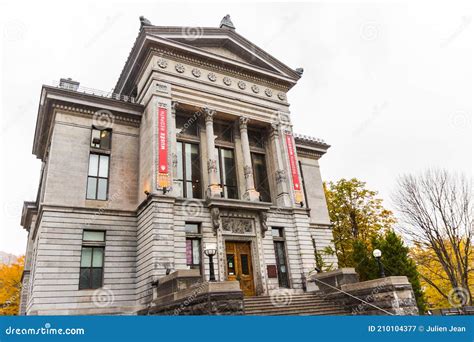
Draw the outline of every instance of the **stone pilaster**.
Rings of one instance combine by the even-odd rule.
[[[246,190],[244,194],[244,199],[252,201],[259,201],[260,194],[255,189],[253,174],[252,164],[247,128],[247,124],[249,120],[247,117],[240,117],[239,122],[239,126],[241,138],[241,143],[243,155],[244,167],[244,171]]]
[[[277,206],[282,206],[286,207],[291,206],[291,200],[288,191],[288,180],[289,175],[284,164],[283,158],[283,154],[281,144],[281,128],[278,123],[274,123],[271,127],[271,141],[275,155],[276,168],[276,172],[275,177],[277,185]]]
[[[217,171],[217,161],[215,153],[215,139],[213,125],[213,119],[216,112],[208,107],[203,108],[203,113],[205,117],[206,132],[207,150],[208,159],[207,163],[209,180],[209,185],[207,191],[207,197],[221,197],[222,189],[219,184],[218,176]]]
[[[179,105],[178,101],[171,101],[171,119],[168,125],[168,129],[170,133],[170,138],[169,142],[171,157],[171,163],[170,167],[171,173],[171,184],[174,184],[178,170],[177,169],[177,151],[176,128],[176,110]],[[180,186],[172,186],[171,195],[177,197],[180,195],[178,190]]]

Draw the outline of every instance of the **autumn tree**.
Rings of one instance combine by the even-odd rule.
[[[452,290],[459,291],[465,298],[463,304],[468,305],[472,303],[472,272],[474,272],[472,263],[473,243],[473,217],[472,184],[466,177],[452,174],[442,170],[429,170],[419,175],[407,175],[400,178],[398,182],[398,189],[394,197],[394,201],[399,212],[406,225],[403,231],[420,249],[429,251],[428,255],[435,259],[440,267],[437,275],[449,282],[449,289],[438,287],[429,273],[423,274],[423,279],[435,289],[445,298],[449,298]]]
[[[385,271],[385,276],[406,276],[411,284],[420,313],[424,312],[426,308],[426,304],[416,264],[410,256],[410,249],[405,244],[402,238],[392,230],[388,230],[383,235],[373,236],[369,246],[359,240],[355,240],[353,248],[355,252],[353,256],[356,270],[359,275],[361,281],[369,280],[373,279],[380,278],[380,272],[378,264],[372,254],[373,249],[378,249],[382,251],[381,262]]]
[[[10,265],[4,264],[0,265],[0,315],[17,315],[19,311],[20,296],[21,288],[21,279],[24,266],[24,257],[21,257],[14,263]]]
[[[330,219],[333,225],[333,232],[335,249],[334,253],[337,255],[338,261],[340,267],[353,267],[354,265],[352,257],[354,240],[360,240],[367,246],[370,242],[372,237],[376,236],[381,232],[391,228],[395,221],[392,212],[384,208],[382,204],[382,199],[377,198],[377,192],[366,188],[366,183],[353,178],[349,180],[343,179],[336,182],[323,183],[329,212]]]

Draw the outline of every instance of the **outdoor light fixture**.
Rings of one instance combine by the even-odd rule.
[[[210,274],[209,281],[213,281],[217,280],[215,278],[214,268],[213,257],[216,255],[217,251],[217,245],[214,243],[206,243],[204,251],[205,255],[209,257],[209,272]]]
[[[380,260],[381,258],[382,253],[381,250],[377,249],[374,249],[373,254],[373,255],[377,261],[379,267],[380,277],[382,278],[386,277],[385,276],[383,265]]]

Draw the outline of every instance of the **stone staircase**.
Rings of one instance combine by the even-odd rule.
[[[291,315],[350,315],[351,313],[344,308],[324,299],[319,295],[307,293],[308,294],[286,294],[283,296],[269,296],[247,297],[244,298],[244,315],[260,315],[264,316]]]

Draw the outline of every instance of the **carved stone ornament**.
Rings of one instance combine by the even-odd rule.
[[[264,90],[266,96],[268,97],[272,97],[273,93],[271,89],[267,88],[266,87],[265,92]]]
[[[172,153],[172,164],[174,169],[176,169],[177,165],[178,165],[178,161],[177,156],[175,153]]]
[[[261,233],[262,237],[265,237],[265,233],[268,231],[268,227],[267,222],[268,214],[265,212],[263,211],[259,213],[260,222],[261,228]]]
[[[212,225],[214,232],[214,234],[217,234],[217,232],[220,227],[220,213],[219,208],[214,208],[216,207],[212,208],[210,212],[211,214]]]
[[[240,130],[244,130],[247,129],[247,125],[249,121],[249,118],[242,116],[239,119],[239,124]]]
[[[258,93],[260,92],[260,88],[256,85],[252,85],[252,86],[251,88],[254,93]]]
[[[249,165],[245,165],[247,166],[244,166],[244,174],[245,178],[248,178],[252,176],[252,169]]]
[[[179,73],[183,73],[185,70],[185,66],[183,64],[179,63],[177,65],[176,63],[175,70]]]
[[[252,221],[251,219],[237,218],[223,218],[222,221],[222,227],[223,231],[229,232],[237,234],[245,234],[252,233],[253,231],[253,226]]]
[[[164,69],[167,68],[168,64],[167,60],[163,59],[164,58],[159,58],[157,62],[157,64],[160,68]]]
[[[285,181],[286,181],[286,174],[285,170],[277,170],[276,173],[276,181],[277,183],[281,183]]]
[[[223,79],[223,83],[228,86],[230,86],[232,84],[232,80],[228,77],[224,77]]]
[[[247,85],[246,84],[244,81],[240,81],[238,82],[238,86],[241,90],[245,90]]]
[[[208,172],[210,173],[212,172],[217,173],[217,164],[216,160],[210,159],[209,158],[207,163],[208,165]]]
[[[217,79],[216,75],[214,73],[210,72],[208,75],[208,79],[213,82],[215,82]]]
[[[208,107],[204,107],[201,111],[205,118],[205,121],[208,122],[210,121],[211,123],[213,120],[213,118],[216,113],[216,111]]]
[[[193,68],[192,71],[193,76],[196,76],[194,77],[198,78],[201,76],[201,72],[200,69],[196,68]]]
[[[280,92],[279,94],[278,92],[278,98],[282,101],[284,101],[286,97],[284,93]]]

